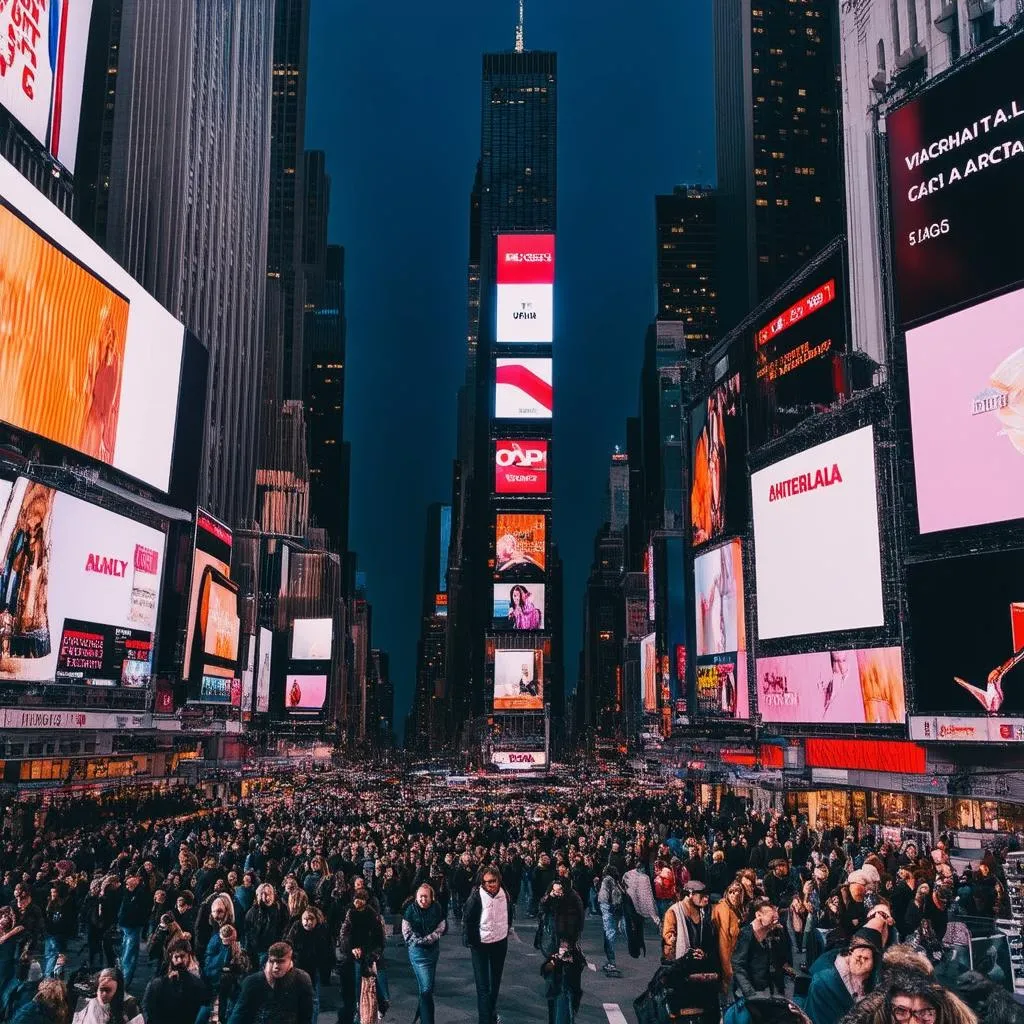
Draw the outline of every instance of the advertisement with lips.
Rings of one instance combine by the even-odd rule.
[[[1024,85],[1019,72],[1024,63],[1024,37],[1018,36],[924,92],[885,118],[890,171],[895,287],[899,322],[903,325],[917,323],[1024,280],[1024,249],[1018,243],[1024,232],[1024,205],[1020,201],[1020,183],[1024,168]]]
[[[496,362],[495,381],[495,418],[500,419],[551,419],[553,410],[553,371],[551,358],[511,359],[498,358]]]
[[[500,344],[546,344],[553,342],[554,235],[508,235],[497,237],[496,298],[496,342]]]
[[[151,681],[152,648],[165,550],[164,533],[38,483],[21,478],[12,483],[0,480],[0,682],[57,682],[145,688]]]
[[[495,489],[497,494],[546,494],[548,490],[548,440],[499,440],[495,442]]]
[[[291,713],[316,712],[323,710],[326,698],[327,675],[303,675],[295,674],[286,676],[285,701],[286,710]]]

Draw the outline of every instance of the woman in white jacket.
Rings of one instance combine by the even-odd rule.
[[[97,995],[81,1003],[74,1014],[72,1024],[144,1024],[144,1018],[135,999],[126,994],[123,976],[118,968],[106,968],[99,974]]]

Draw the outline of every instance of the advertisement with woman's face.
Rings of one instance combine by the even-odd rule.
[[[499,631],[511,631],[515,632],[536,631],[545,628],[545,594],[546,588],[544,584],[516,584],[495,584],[493,590],[492,628]]]

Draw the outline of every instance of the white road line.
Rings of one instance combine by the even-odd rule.
[[[604,1003],[603,1006],[609,1024],[628,1024],[626,1019],[618,1005],[619,1004]]]

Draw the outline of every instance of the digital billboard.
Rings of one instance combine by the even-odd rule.
[[[333,631],[333,620],[329,618],[297,619],[293,622],[290,658],[293,661],[314,661],[327,660],[331,658]]]
[[[692,467],[690,501],[691,513],[692,545],[699,545],[719,538],[727,533],[740,531],[745,526],[747,501],[745,424],[740,387],[740,374],[734,374],[716,385],[706,400],[695,407],[691,415],[691,447]]]
[[[1024,552],[1019,550],[967,556],[909,565],[907,592],[916,711],[953,715],[1024,716],[1024,649],[1014,635],[1014,605],[1024,601]]]
[[[553,408],[553,381],[552,360],[548,358],[536,358],[514,359],[498,358],[496,362],[495,381],[495,419],[551,420]]]
[[[316,712],[322,711],[326,702],[327,675],[288,674],[286,678],[286,710],[291,713]]]
[[[153,646],[165,549],[164,533],[31,480],[0,481],[0,682],[60,682],[99,686],[148,687],[151,677]]]
[[[751,442],[755,446],[782,435],[813,414],[829,407],[848,390],[843,361],[847,346],[845,275],[842,250],[836,250],[811,276],[802,277],[756,328],[753,337],[755,376],[749,419]]]
[[[524,514],[498,513],[495,517],[495,571],[499,574],[514,574],[523,569],[537,569],[543,571],[546,566],[546,517],[542,514]]]
[[[869,649],[837,650],[757,659],[756,668],[758,709],[764,722],[804,724],[903,724],[906,717],[902,650],[899,646]]]
[[[495,441],[495,492],[499,494],[546,494],[548,490],[548,440],[513,439]]]
[[[0,352],[0,420],[22,431],[38,435],[104,463],[164,492],[169,488],[184,340],[184,328],[112,259],[4,161],[0,160],[0,274],[3,285],[4,342]]]
[[[1024,290],[1018,290],[907,331],[906,345],[911,414],[914,469],[920,533],[928,533],[1024,518],[1024,344],[1019,329],[1024,320]]]
[[[247,721],[251,720],[253,705],[255,675],[254,671],[255,663],[256,635],[248,635],[247,642],[246,666],[241,672],[241,698],[242,720]]]
[[[543,650],[519,650],[497,649],[494,658],[494,711],[528,710],[542,710],[544,702],[543,681]]]
[[[899,323],[907,326],[1024,281],[1024,251],[1018,243],[1024,232],[1024,208],[1019,200],[1022,157],[1024,153],[1024,99],[1020,91],[1020,67],[1024,65],[1024,39],[1017,37],[944,79],[886,117],[886,136],[889,156],[895,288]]]
[[[256,712],[261,713],[269,713],[272,657],[272,632],[268,629],[260,627],[259,632],[259,645],[256,675]]]
[[[541,630],[547,627],[545,619],[545,584],[495,584],[493,590],[492,628],[497,631],[525,632]]]
[[[11,0],[0,6],[0,104],[35,137],[53,158],[74,173],[75,165],[92,0]]]
[[[761,639],[882,626],[884,619],[873,427],[866,426],[796,454],[751,475],[755,554],[755,574],[758,634]]]
[[[642,699],[645,712],[656,712],[658,705],[658,680],[657,635],[653,633],[644,637],[640,643]]]
[[[452,525],[452,505],[442,505],[440,512],[439,541],[439,571],[438,592],[443,594],[447,592],[447,577]]]
[[[500,344],[532,343],[544,344],[553,342],[553,304],[555,257],[555,235],[504,234],[497,237],[496,300],[496,342]]]
[[[705,717],[744,720],[749,718],[749,700],[747,682],[746,653],[741,651],[734,654],[722,654],[699,658],[696,665],[695,704],[698,714]]]
[[[547,755],[544,750],[535,750],[533,751],[493,751],[491,763],[502,770],[530,770],[546,767],[548,762]]]

